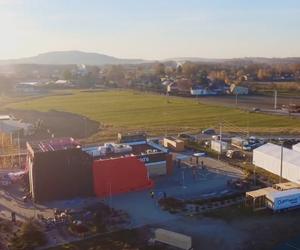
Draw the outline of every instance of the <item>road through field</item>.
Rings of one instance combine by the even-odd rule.
[[[236,106],[240,108],[251,109],[255,107],[257,108],[264,109],[273,109],[274,107],[274,98],[273,96],[251,95],[242,96],[238,96],[236,105],[236,96],[226,95],[222,96],[214,96],[202,97],[198,98],[199,101],[203,103],[217,105],[221,105],[229,107],[236,107]],[[300,105],[300,96],[288,97],[278,96],[277,101],[277,106],[279,109],[282,105],[295,104]]]

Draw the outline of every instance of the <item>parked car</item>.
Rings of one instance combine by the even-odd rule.
[[[178,136],[180,139],[192,142],[195,142],[196,141],[196,137],[193,135],[192,135],[185,133],[181,133],[179,134],[178,135]]]
[[[253,109],[252,107],[252,112],[257,112],[261,111],[261,109],[256,107],[254,107]]]
[[[211,128],[206,129],[202,130],[202,134],[211,135],[212,135],[216,134],[215,130]]]
[[[228,150],[226,153],[226,157],[230,158],[231,159],[244,159],[246,156],[246,154],[239,150]]]

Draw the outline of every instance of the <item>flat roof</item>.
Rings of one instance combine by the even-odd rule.
[[[70,149],[81,147],[80,143],[72,138],[72,137],[68,138],[56,138],[34,142],[28,142],[29,146],[31,147],[34,152],[43,152],[56,151]]]
[[[0,120],[10,120],[11,118],[11,116],[9,115],[0,115]]]
[[[284,190],[295,189],[300,188],[300,184],[299,184],[292,182],[286,182],[284,183],[279,183],[274,185],[275,188],[277,189]]]
[[[259,153],[260,154],[267,155],[268,157],[272,157],[278,160],[280,160],[281,156],[281,146],[275,144],[269,143],[267,143],[253,150],[253,154]],[[295,150],[289,149],[285,147],[283,147],[283,163],[285,163],[287,162],[296,166],[296,167],[300,167],[300,152],[298,152]]]
[[[184,142],[184,141],[175,137],[169,136],[165,137],[164,139],[172,141],[177,142],[179,143]]]
[[[248,192],[246,192],[246,196],[251,196],[252,198],[256,198],[260,197],[265,196],[268,194],[275,192],[279,192],[277,190],[271,187],[267,187],[265,188],[264,188]]]
[[[100,160],[103,159],[118,158],[126,156],[137,156],[153,154],[161,153],[165,152],[159,149],[159,148],[149,144],[146,142],[142,142],[144,143],[132,144],[130,143],[114,144],[117,145],[115,146],[125,144],[123,145],[128,145],[131,147],[131,151],[119,152],[120,153],[110,152],[103,155],[95,156],[95,158]],[[83,151],[88,151],[89,147],[83,147]],[[104,145],[98,145],[96,146],[92,146],[96,148]],[[150,149],[150,153],[149,151]]]

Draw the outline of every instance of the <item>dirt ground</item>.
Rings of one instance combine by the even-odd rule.
[[[17,118],[29,123],[35,124],[38,120],[42,121],[42,128],[36,134],[24,139],[37,140],[50,138],[53,133],[55,137],[73,137],[77,139],[86,138],[100,131],[100,124],[85,117],[78,115],[65,112],[61,112],[53,110],[47,112],[29,111],[8,109],[7,112],[11,114]]]

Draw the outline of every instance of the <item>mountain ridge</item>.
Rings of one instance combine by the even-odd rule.
[[[27,57],[16,59],[0,60],[0,64],[47,64],[51,65],[52,64],[56,65],[79,64],[94,65],[117,64],[137,64],[142,63],[147,61],[140,59],[127,59],[119,58],[103,54],[91,52],[86,52],[74,50],[68,51],[55,51],[38,54],[37,56]]]
[[[252,57],[230,58],[212,58],[190,57],[177,57],[160,60],[147,60],[141,59],[119,58],[103,54],[92,52],[86,52],[75,50],[68,51],[55,51],[38,54],[37,56],[27,57],[15,59],[0,60],[0,65],[30,64],[60,65],[76,64],[80,64],[93,65],[99,66],[111,64],[134,64],[149,63],[157,61],[160,62],[166,62],[170,61],[181,62],[187,61],[203,63],[234,63],[238,62],[245,63],[262,63],[266,64],[283,63],[300,63],[300,57],[274,57],[270,58],[266,57]]]

